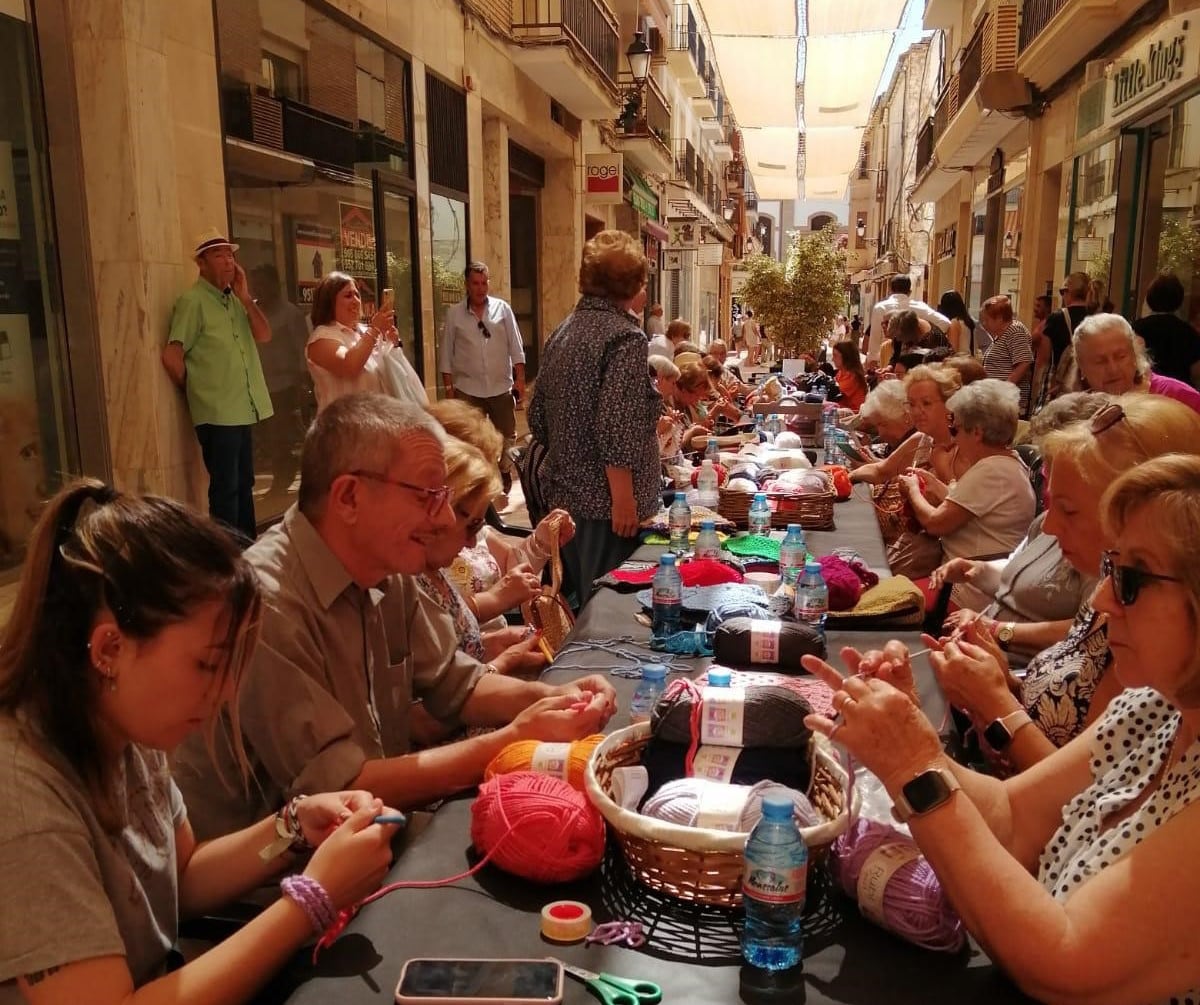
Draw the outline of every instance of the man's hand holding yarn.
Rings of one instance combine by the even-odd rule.
[[[603,727],[617,710],[617,702],[616,693],[608,679],[601,675],[593,674],[559,687],[559,693],[579,693],[587,702],[587,708],[597,708],[603,716],[600,726]]]
[[[553,742],[570,742],[600,731],[608,717],[605,713],[603,699],[598,696],[588,698],[587,694],[576,689],[570,689],[551,694],[535,702],[522,711],[511,723],[519,739]],[[579,705],[584,699],[589,703],[585,706]]]
[[[853,756],[878,777],[893,796],[907,782],[942,758],[942,747],[937,732],[916,704],[895,687],[881,679],[846,676],[815,656],[804,656],[801,661],[805,669],[835,689],[832,704],[837,714],[835,720],[814,714],[804,717],[807,726],[844,746]]]

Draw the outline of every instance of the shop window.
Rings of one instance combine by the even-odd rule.
[[[1117,206],[1117,184],[1118,140],[1114,139],[1077,158],[1075,162],[1069,245],[1067,252],[1067,271],[1086,271],[1093,278],[1107,281],[1111,265]]]
[[[430,197],[432,244],[432,258],[431,265],[433,281],[435,336],[437,349],[440,354],[441,339],[445,315],[450,307],[465,297],[465,269],[469,259],[467,206],[464,201],[434,193]]]
[[[1018,185],[1005,192],[999,247],[999,278],[997,292],[1008,296],[1011,300],[1014,311],[1020,312],[1022,305],[1019,289],[1019,274],[1022,251],[1022,238],[1024,199],[1024,185]]]

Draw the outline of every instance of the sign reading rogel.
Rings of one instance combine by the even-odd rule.
[[[1112,126],[1135,115],[1153,100],[1167,96],[1193,83],[1200,68],[1200,42],[1197,38],[1193,21],[1185,16],[1179,16],[1164,23],[1148,37],[1139,42],[1114,63],[1109,73],[1109,93],[1107,123]]]
[[[587,155],[585,163],[586,176],[585,191],[588,202],[595,204],[619,204],[623,202],[623,155],[619,153]]]

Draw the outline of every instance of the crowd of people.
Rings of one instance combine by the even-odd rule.
[[[511,460],[511,412],[527,394],[511,308],[487,293],[487,268],[473,262],[442,365],[444,385],[461,393],[433,404],[397,349],[393,315],[385,304],[365,323],[354,279],[333,272],[316,288],[305,354],[319,406],[301,450],[299,499],[282,520],[243,550],[254,529],[242,507],[243,429],[271,406],[258,374],[239,410],[213,396],[233,361],[216,362],[211,339],[231,333],[239,356],[271,336],[227,240],[212,237],[197,250],[202,279],[177,310],[163,364],[187,392],[207,465],[225,481],[209,501],[226,526],[168,499],[123,493],[88,479],[65,488],[47,505],[33,536],[14,609],[0,639],[0,786],[10,799],[0,827],[0,1002],[245,1001],[313,932],[378,885],[392,859],[390,811],[423,807],[478,783],[489,760],[516,739],[569,742],[604,729],[617,704],[603,674],[552,687],[538,679],[546,661],[537,636],[504,616],[542,591],[542,569],[559,551],[577,601],[635,549],[641,524],[662,506],[663,464],[744,420],[762,388],[746,381],[723,340],[696,345],[689,325],[653,306],[643,329],[647,261],[637,238],[605,230],[585,244],[576,306],[547,340],[528,410],[532,441],[522,470],[533,527],[522,537],[488,524]],[[1200,352],[1182,344],[1177,281],[1157,279],[1138,324],[1087,303],[1092,287],[1071,275],[1060,311],[1041,302],[1033,331],[1017,321],[1007,297],[986,299],[976,320],[955,294],[928,308],[899,281],[863,337],[851,322],[833,332],[826,366],[846,421],[874,434],[875,459],[855,466],[850,479],[870,486],[893,573],[922,581],[937,619],[926,638],[937,680],[983,757],[973,768],[951,760],[917,700],[909,651],[896,641],[870,653],[843,652],[850,676],[808,656],[804,665],[834,687],[833,716],[808,721],[881,778],[970,931],[1028,993],[1055,1001],[1197,1001],[1200,971],[1189,942],[1200,908],[1190,854],[1200,834],[1200,672],[1196,664],[1200,569]],[[282,896],[214,949],[186,963],[175,951],[180,923],[281,878]],[[741,329],[748,364],[759,358],[764,334],[749,311]],[[37,876],[38,897],[19,896]]]

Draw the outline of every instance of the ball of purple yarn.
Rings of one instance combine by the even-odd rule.
[[[889,879],[884,890],[883,903],[884,927],[909,942],[933,951],[958,952],[966,943],[966,934],[961,921],[950,905],[932,868],[922,856],[900,866]],[[835,881],[844,892],[857,900],[857,884],[864,865],[872,853],[883,845],[896,843],[914,848],[913,840],[882,822],[859,818],[833,843],[830,867]]]

